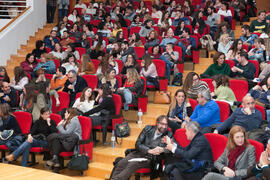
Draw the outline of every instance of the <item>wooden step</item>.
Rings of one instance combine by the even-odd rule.
[[[110,177],[111,171],[113,167],[113,164],[102,163],[96,162],[92,162],[90,163],[89,164],[89,169],[86,171],[84,173],[85,176],[90,176],[98,178],[104,178],[102,179],[108,178]]]
[[[100,146],[99,147],[95,147],[93,151],[93,162],[97,162],[109,164],[113,164],[113,163],[117,157],[123,157],[126,155],[124,154],[127,148],[120,148],[117,144],[116,148]],[[111,153],[108,153],[109,152]]]

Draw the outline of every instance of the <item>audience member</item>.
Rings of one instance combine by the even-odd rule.
[[[258,38],[254,40],[254,48],[251,49],[248,53],[248,58],[251,60],[256,60],[260,63],[264,62],[265,61],[264,54],[265,54],[264,51],[265,51],[264,40],[260,38]]]
[[[236,40],[235,39],[230,49],[227,53],[226,56],[226,60],[232,60],[236,61],[236,60],[239,56],[240,53],[245,52],[246,52],[246,49],[243,48],[243,41],[239,39]]]
[[[80,96],[81,97],[78,97],[72,107],[77,109],[78,113],[82,115],[84,113],[91,110],[92,109],[93,109],[95,101],[94,100],[94,96],[93,91],[90,87],[86,87],[82,92]]]
[[[247,46],[250,47],[254,44],[254,40],[258,38],[258,35],[256,34],[252,34],[250,31],[250,26],[246,24],[242,26],[241,29],[241,33],[240,40],[242,40],[243,44],[249,45]]]
[[[62,91],[64,87],[64,85],[68,78],[66,75],[66,70],[65,68],[60,66],[57,70],[56,73],[57,74],[54,74],[51,80],[51,89],[54,90],[58,91]]]
[[[156,45],[159,45],[160,42],[159,41],[157,33],[154,29],[153,31],[150,32],[145,44],[144,45],[146,51],[149,50],[147,49]]]
[[[144,22],[144,26],[142,26],[140,30],[139,35],[143,37],[147,37],[152,30],[154,30],[152,27],[152,21],[151,20],[147,20]]]
[[[72,22],[73,23],[75,23],[78,15],[78,13],[76,9],[71,10],[73,11],[68,15],[68,20]]]
[[[259,85],[254,86],[249,92],[250,95],[255,99],[255,103],[259,105],[262,105],[263,107],[269,104],[270,88],[270,75],[268,75],[261,81]]]
[[[44,40],[43,40],[45,44],[45,47],[50,48],[52,51],[55,47],[55,43],[59,42],[59,39],[56,37],[57,33],[55,30],[52,30],[50,33],[50,35],[44,37]]]
[[[50,53],[53,57],[53,59],[58,59],[60,61],[64,59],[64,52],[63,51],[60,43],[55,43],[55,49],[50,52],[49,55]]]
[[[101,84],[108,84],[111,89],[112,92],[115,92],[119,87],[118,81],[117,80],[115,76],[116,76],[116,72],[115,69],[111,68],[109,68],[105,74],[105,75],[101,80]]]
[[[66,59],[62,64],[61,67],[64,67],[66,70],[66,72],[70,72],[68,71],[73,70],[77,73],[78,73],[78,64],[76,60],[74,55],[72,53],[68,54],[68,55]]]
[[[152,61],[152,58],[148,55],[147,54],[142,57],[141,67],[142,67],[140,74],[141,75],[145,77],[147,81],[147,84],[152,84],[154,85],[156,89],[159,89],[159,83],[157,69],[155,65]]]
[[[8,105],[12,108],[17,108],[18,106],[18,98],[17,91],[12,87],[10,87],[10,84],[8,82],[4,81],[1,83],[0,98],[0,102],[1,104],[5,103],[10,104]]]
[[[152,48],[151,52],[149,54],[152,59],[159,59],[162,54],[161,52],[162,52],[161,46],[158,45],[154,45]]]
[[[125,76],[127,72],[127,69],[131,68],[135,68],[139,74],[140,70],[140,66],[137,62],[134,55],[132,54],[128,54],[126,60],[126,62],[125,62],[121,72],[122,75]]]
[[[60,40],[60,44],[63,48],[67,48],[68,45],[72,43],[75,43],[75,41],[69,37],[69,32],[68,31],[64,31],[63,34],[61,42]]]
[[[255,33],[267,33],[267,27],[268,25],[265,19],[266,15],[266,12],[265,11],[261,11],[259,12],[258,13],[258,18],[257,20],[253,20],[250,25],[250,32]]]
[[[177,41],[177,39],[173,37],[174,35],[173,29],[171,28],[169,28],[167,32],[167,37],[162,40],[160,44],[160,46],[162,46],[165,50],[165,46],[169,43],[175,44]]]
[[[40,61],[34,69],[34,73],[35,72],[39,69],[41,69],[41,68],[45,70],[45,73],[52,74],[56,73],[55,72],[55,65],[53,61],[52,60],[52,55],[44,53],[44,54],[41,55]]]
[[[25,72],[26,73],[31,74],[36,67],[37,65],[36,57],[32,54],[30,53],[29,52],[26,56],[26,57],[25,61],[21,62],[20,66],[22,67]]]
[[[35,57],[39,59],[41,56],[41,54],[46,53],[47,53],[46,49],[45,48],[45,43],[43,42],[44,41],[38,40],[36,42],[36,47],[37,48],[33,49],[32,53]]]
[[[229,50],[231,47],[234,41],[230,39],[229,35],[227,34],[222,34],[220,37],[218,45],[218,52],[220,52],[224,54],[226,54],[230,51]]]
[[[81,58],[81,66],[80,64],[79,69],[78,71],[80,76],[87,74],[94,74],[96,71],[95,67],[88,54],[83,54]]]
[[[9,83],[10,83],[10,79],[8,75],[5,67],[4,66],[0,66],[0,86],[2,82],[5,81]]]
[[[12,81],[10,86],[16,90],[21,92],[23,89],[25,85],[29,83],[29,80],[23,68],[19,66],[16,66],[14,69],[14,76],[13,81]]]

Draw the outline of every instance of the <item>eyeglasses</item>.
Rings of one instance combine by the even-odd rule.
[[[200,79],[198,78],[194,79],[192,80],[194,81],[198,81]]]
[[[168,124],[167,123],[163,123],[159,122],[159,124],[164,126],[168,126]]]

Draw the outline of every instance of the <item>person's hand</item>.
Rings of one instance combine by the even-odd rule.
[[[266,85],[263,85],[262,87],[258,85],[255,86],[251,89],[256,90],[260,90],[265,86],[266,88]]]
[[[58,124],[58,126],[62,124],[64,124],[65,120],[61,120]]]
[[[11,101],[8,95],[6,95],[3,99],[6,101]]]
[[[51,119],[49,118],[46,119],[48,126],[51,126]]]
[[[196,35],[198,33],[198,29],[195,29],[194,32]]]
[[[159,155],[159,154],[163,152],[160,152],[164,150],[159,149],[161,148],[157,146],[157,147],[153,149],[149,149],[148,152],[150,154],[155,155]],[[163,149],[163,148],[162,147],[162,149]]]
[[[225,167],[223,168],[224,172],[224,176],[229,177],[234,177],[235,176],[235,172],[231,169],[229,167]]]
[[[29,134],[27,140],[30,144],[31,143],[33,142],[33,136],[32,138],[31,134]]]
[[[68,84],[68,89],[69,89],[73,90],[74,88],[74,86],[70,84],[69,86]]]
[[[185,121],[181,124],[181,128],[186,128],[186,122]]]
[[[268,156],[268,152],[267,151],[263,151],[265,152],[262,152],[259,160],[259,166],[261,167],[269,164]]]
[[[176,116],[175,115],[175,120],[176,122],[180,122],[181,124],[182,120],[181,119]]]
[[[218,130],[214,130],[213,134],[214,132],[214,134],[218,134]]]
[[[0,97],[4,96],[4,93],[1,92],[0,95]]]
[[[167,144],[166,149],[172,152],[173,147],[174,149],[174,144],[170,143],[171,144]]]
[[[184,119],[185,121],[190,122],[191,121],[190,117],[186,116]]]
[[[216,94],[213,92],[211,92],[211,96],[214,97]]]
[[[264,52],[266,49],[265,44],[264,46],[262,43],[261,47],[263,50]]]
[[[176,119],[175,118],[169,117],[168,119],[171,121],[176,121]]]
[[[264,85],[259,89],[262,89],[267,92],[268,90],[267,86],[265,85]],[[258,85],[257,84],[257,86],[258,86]],[[259,87],[260,87],[260,86],[259,85]]]
[[[245,109],[244,107],[244,111],[247,115],[251,115],[252,112],[251,112],[250,108],[246,107]]]
[[[56,98],[56,106],[58,107],[60,105],[60,101],[59,98]]]
[[[92,51],[93,50],[96,48],[93,46],[90,47]]]

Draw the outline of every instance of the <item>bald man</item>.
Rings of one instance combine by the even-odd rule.
[[[236,109],[229,118],[219,125],[214,132],[215,133],[224,133],[224,131],[229,130],[232,126],[237,125],[242,126],[247,131],[248,131],[259,128],[261,124],[262,120],[262,116],[261,112],[256,109],[255,108],[255,103],[254,99],[250,95],[246,95],[242,100],[242,103],[243,107],[241,108]]]

